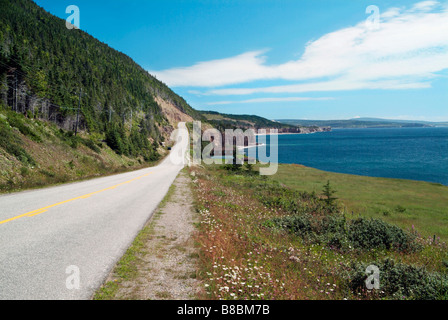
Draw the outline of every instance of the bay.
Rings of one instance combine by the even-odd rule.
[[[429,127],[427,128],[413,128],[335,129],[331,132],[326,132],[310,134],[294,134],[278,135],[278,162],[288,164],[299,164],[327,171],[377,177],[396,178],[426,181],[448,185],[448,127]],[[257,148],[266,148],[269,156],[270,140],[268,135],[266,144]]]

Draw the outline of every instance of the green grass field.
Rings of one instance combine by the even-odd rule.
[[[395,224],[405,229],[409,229],[413,225],[421,235],[429,237],[435,235],[444,241],[448,241],[448,187],[438,184],[417,181],[369,177],[335,173],[327,172],[298,165],[279,165],[278,173],[270,178],[280,182],[289,187],[302,191],[315,192],[321,195],[323,186],[330,180],[332,187],[338,192],[334,195],[339,198],[340,203],[345,207],[349,218],[353,212],[355,217],[362,216],[379,218]]]

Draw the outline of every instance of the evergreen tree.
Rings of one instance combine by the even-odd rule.
[[[337,198],[333,196],[336,192],[332,187],[329,180],[328,180],[326,185],[324,185],[323,190],[324,201],[328,209],[334,209]]]

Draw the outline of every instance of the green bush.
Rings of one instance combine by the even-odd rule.
[[[65,132],[64,130],[60,129],[59,129],[56,134],[57,134],[59,138],[67,144],[74,149],[75,149],[80,145],[78,144],[83,144],[92,150],[97,153],[100,153],[101,151],[100,147],[93,141],[91,139],[87,139],[77,136],[75,136],[73,131],[69,131]]]
[[[232,172],[240,172],[242,168],[243,167],[239,164],[223,164],[221,167],[226,170]]]
[[[41,169],[40,172],[41,173],[46,176],[50,178],[53,178],[57,175],[54,172],[43,169]]]
[[[419,267],[401,263],[397,263],[391,259],[387,259],[383,261],[370,263],[353,263],[348,274],[348,283],[351,290],[356,293],[365,291],[366,287],[365,282],[367,278],[366,269],[369,265],[376,265],[379,269],[379,283],[380,287],[377,293],[387,298],[425,300],[448,299],[448,275],[439,273],[427,271],[424,267]]]
[[[22,176],[27,176],[29,173],[29,168],[27,167],[21,167],[20,172]]]
[[[353,244],[355,248],[367,249],[371,249],[375,248],[388,250],[393,249],[399,251],[413,251],[417,249],[417,246],[415,242],[415,235],[406,232],[394,225],[392,225],[379,219],[373,219],[359,218],[351,222],[348,227],[348,238]]]
[[[11,112],[8,113],[8,121],[11,126],[16,128],[24,135],[36,142],[42,142],[42,141],[41,137],[36,134],[32,129],[25,124],[25,120],[24,116],[11,111]]]
[[[407,233],[400,228],[378,219],[369,219],[361,218],[348,222],[344,215],[337,214],[322,216],[315,216],[308,213],[303,213],[274,219],[270,220],[267,226],[279,228],[287,231],[300,237],[305,240],[329,246],[333,248],[346,250],[350,245],[358,249],[371,249],[390,250],[410,252],[420,249],[415,240],[415,235]]]
[[[82,139],[82,143],[92,150],[97,153],[100,153],[101,151],[100,147],[94,142],[92,140],[88,139]]]
[[[329,199],[323,199],[317,196],[316,193],[302,192],[290,189],[275,183],[265,183],[263,184],[259,184],[255,186],[256,196],[260,202],[267,207],[270,208],[280,209],[292,215],[308,213],[318,216],[326,216],[338,214],[339,208],[335,200],[331,200],[330,206],[327,201]]]
[[[346,220],[344,216],[338,215],[319,217],[313,216],[309,214],[301,214],[272,219],[268,221],[265,226],[283,229],[309,242],[322,244],[333,248],[342,249],[346,249],[349,244],[346,229]]]
[[[275,218],[269,221],[276,227],[283,229],[287,231],[303,238],[310,235],[315,232],[311,223],[312,217],[306,215],[296,215],[279,218]]]
[[[23,143],[20,138],[15,135],[5,122],[0,121],[0,146],[8,153],[15,157],[24,164],[29,165],[36,165],[35,160],[19,145]]]

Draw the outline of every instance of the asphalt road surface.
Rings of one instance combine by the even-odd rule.
[[[94,293],[102,284],[114,266],[152,215],[180,171],[184,167],[188,136],[185,125],[181,123],[177,142],[170,155],[158,166],[132,172],[32,191],[28,191],[0,196],[0,300],[31,300],[90,299]]]

